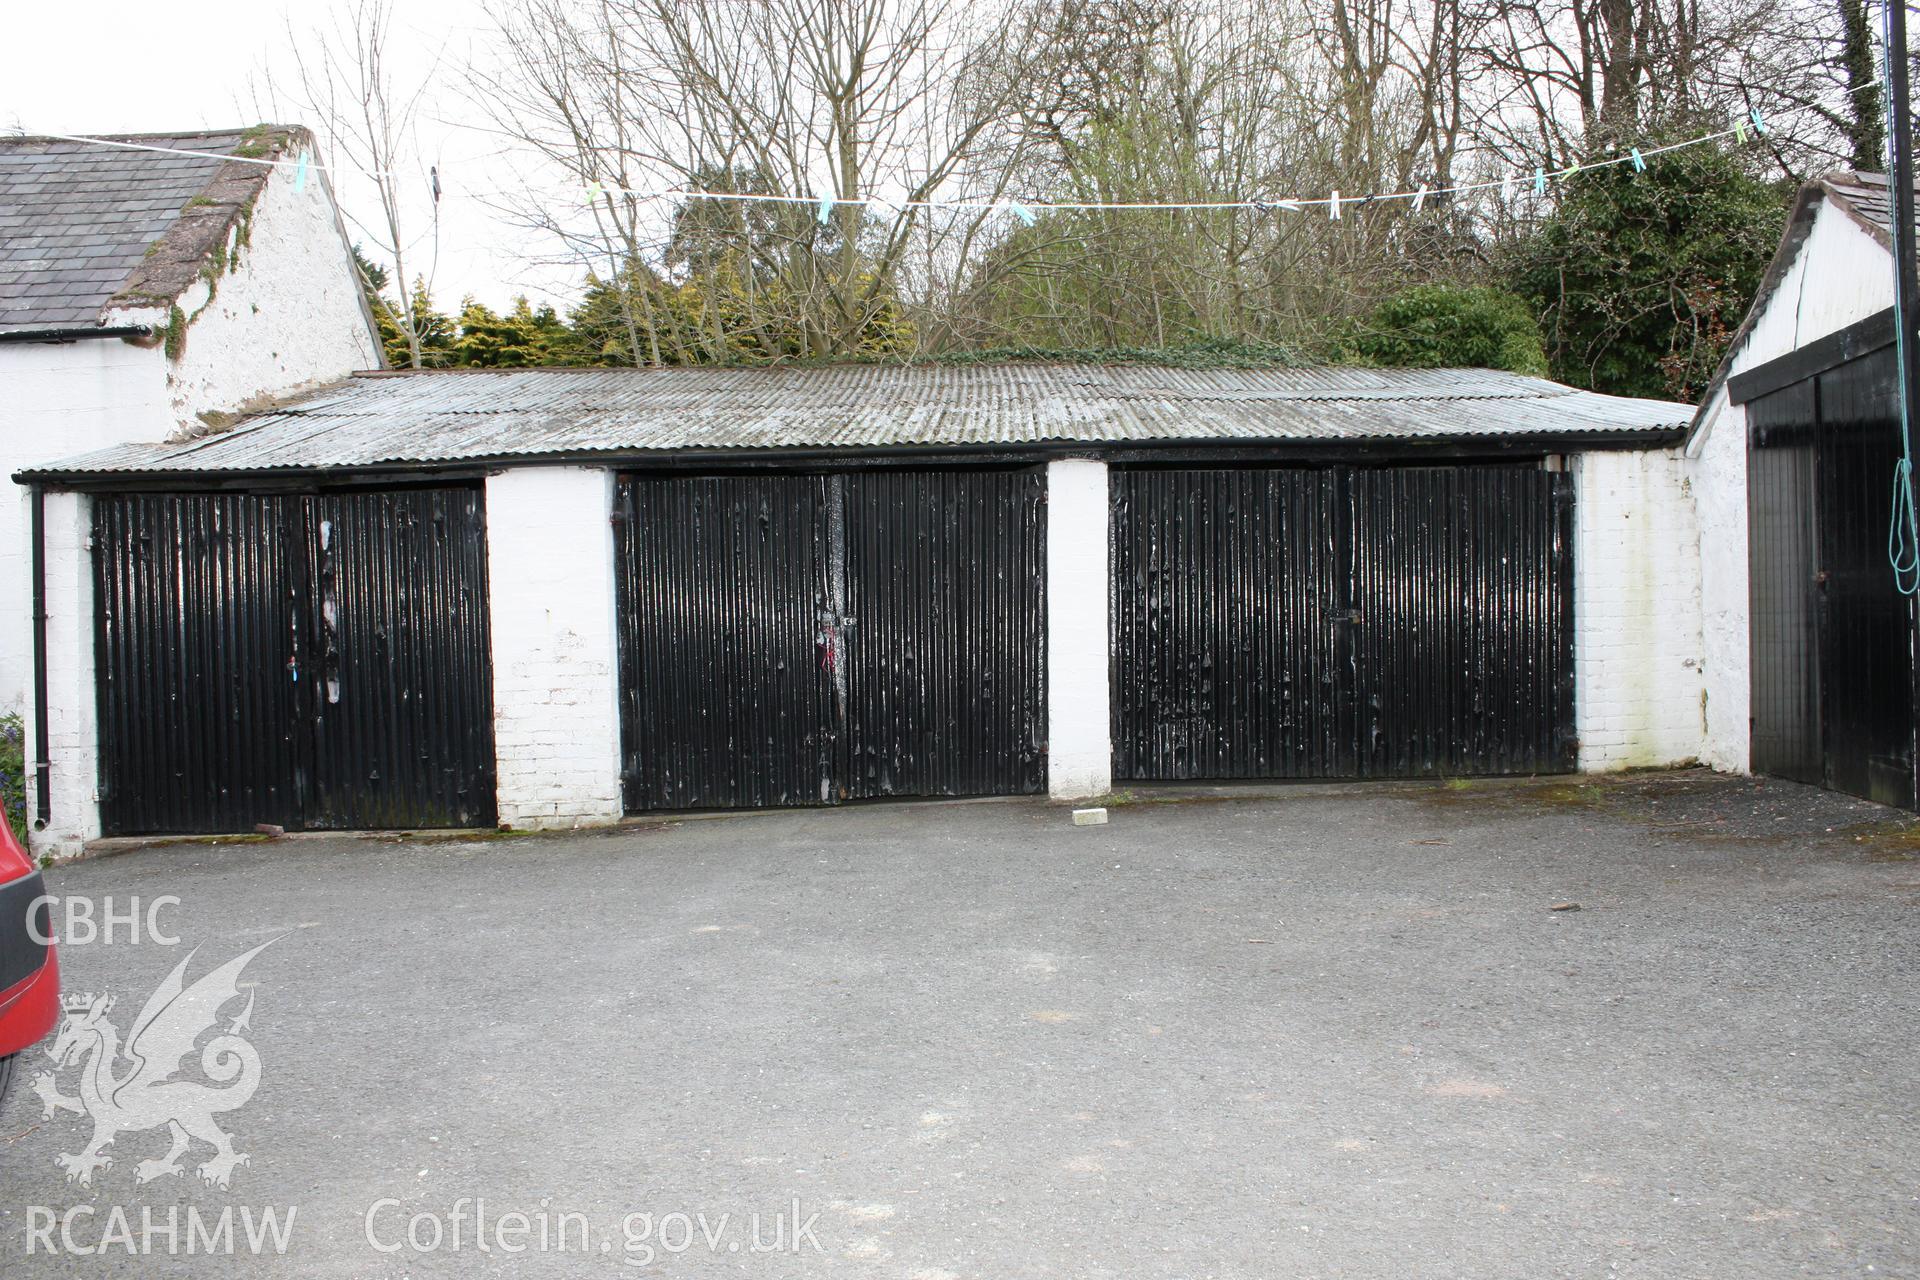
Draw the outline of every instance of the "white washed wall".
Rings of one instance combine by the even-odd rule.
[[[1080,799],[1103,795],[1111,789],[1111,728],[1109,716],[1109,506],[1107,465],[1099,460],[1061,460],[1048,464],[1047,573],[1049,794],[1056,799]]]
[[[1700,755],[1702,762],[1720,771],[1742,773],[1749,771],[1750,707],[1747,423],[1744,408],[1723,405],[1717,421],[1692,441],[1687,456],[1700,533],[1703,688],[1703,740]]]
[[[0,343],[0,714],[24,711],[32,685],[29,492],[9,479],[16,471],[122,442],[164,440],[173,426],[165,410],[165,363],[161,352],[115,339],[90,339],[71,343]]]
[[[178,357],[169,367],[168,408],[178,430],[189,434],[208,430],[201,413],[231,414],[267,398],[286,396],[381,364],[381,354],[364,312],[359,282],[326,185],[316,177],[296,193],[291,169],[275,168],[255,203],[246,245],[237,244],[238,228],[229,238],[229,253],[238,255],[238,265],[212,285],[198,281],[178,302],[191,321]]]
[[[499,822],[517,828],[563,828],[617,820],[622,812],[612,524],[612,472],[573,467],[519,467],[489,478],[486,493]]]
[[[1589,452],[1576,457],[1575,635],[1576,721],[1579,769],[1591,772],[1681,764],[1698,760],[1703,732],[1698,530],[1685,464],[1678,450]]]

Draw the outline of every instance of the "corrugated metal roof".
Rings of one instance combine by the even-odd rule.
[[[359,375],[209,437],[171,444],[121,446],[38,468],[22,477],[79,477],[137,473],[246,473],[685,451],[727,451],[1196,442],[1427,441],[1648,435],[1652,439],[1685,426],[1690,406],[1597,395],[1546,381],[1493,371],[1348,368],[1187,369],[1142,365],[1009,363],[952,365],[847,365],[743,369],[461,371]]]

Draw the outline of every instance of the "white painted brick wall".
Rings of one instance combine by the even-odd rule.
[[[1687,466],[1677,450],[1645,452],[1592,452],[1576,456],[1575,619],[1576,724],[1580,770],[1592,772],[1682,764],[1699,759],[1704,744],[1699,534]]]
[[[10,482],[15,471],[121,442],[164,440],[173,427],[165,409],[166,361],[160,349],[138,347],[116,338],[53,344],[25,343],[0,345],[0,497],[0,714],[25,711],[31,686],[29,490]]]
[[[1703,762],[1722,772],[1747,773],[1750,768],[1750,721],[1748,483],[1747,427],[1745,407],[1723,406],[1716,422],[1691,444],[1689,472],[1699,521],[1702,586],[1702,652],[1705,684]]]
[[[97,718],[95,712],[93,579],[91,569],[91,498],[82,494],[55,492],[45,498],[47,590],[48,714],[51,804],[49,814],[38,814],[31,769],[35,736],[31,699],[27,710],[28,786],[31,847],[36,854],[60,859],[78,853],[86,841],[99,837]]]
[[[499,822],[515,828],[565,828],[616,821],[622,814],[612,531],[612,472],[574,467],[519,467],[490,477],[486,490]]]
[[[1083,799],[1103,795],[1111,789],[1111,728],[1109,716],[1108,551],[1109,523],[1108,469],[1104,461],[1060,460],[1048,464],[1047,569],[1049,794],[1056,799]]]

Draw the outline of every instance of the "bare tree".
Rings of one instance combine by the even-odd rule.
[[[589,193],[592,213],[535,197],[518,203],[519,216],[614,278],[634,281],[634,359],[724,358],[744,342],[761,355],[855,353],[918,302],[914,290],[932,288],[951,249],[995,214],[989,209],[932,219],[923,203],[937,194],[997,198],[1010,171],[1004,125],[1032,53],[1032,32],[1020,24],[997,25],[982,5],[941,0],[502,0],[493,13],[503,34],[501,66],[476,77],[476,95],[502,132],[532,150],[572,190]],[[660,189],[806,197],[806,204],[644,197]]]
[[[1629,144],[1719,127],[1756,109],[1774,122],[1761,142],[1776,169],[1791,175],[1843,144],[1842,72],[1860,80],[1859,40],[1843,60],[1830,33],[1833,0],[992,0],[495,0],[501,57],[470,76],[476,104],[544,173],[502,204],[613,291],[627,358],[643,363],[785,358],[1007,343],[1116,346],[1228,337],[1313,346],[1383,294],[1424,279],[1487,280],[1502,240],[1529,233],[1557,197],[1498,180],[1617,153]],[[1049,209],[1054,200],[1120,207]]]
[[[417,133],[420,111],[433,79],[431,70],[407,85],[397,84],[389,56],[394,10],[388,0],[349,0],[328,25],[304,37],[289,31],[293,65],[297,74],[296,105],[317,133],[325,166],[370,185],[377,215],[362,217],[348,201],[345,216],[376,251],[390,261],[397,297],[390,316],[405,338],[412,367],[423,366],[423,318],[418,307],[419,296],[430,292],[438,255],[438,183],[420,163]],[[425,204],[427,229],[416,233],[412,210]],[[419,270],[422,251],[429,257],[425,271]]]
[[[1830,0],[1470,0],[1474,31],[1465,66],[1482,105],[1480,129],[1484,142],[1514,161],[1556,166],[1654,136],[1689,132],[1758,110],[1780,124],[1767,138],[1773,159],[1795,176],[1834,148],[1837,125],[1848,115],[1835,54],[1840,38]]]

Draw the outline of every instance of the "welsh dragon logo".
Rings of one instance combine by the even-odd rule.
[[[65,997],[66,1017],[49,1052],[57,1069],[40,1073],[32,1086],[44,1104],[45,1117],[66,1111],[92,1119],[93,1136],[82,1152],[55,1156],[68,1181],[91,1187],[95,1172],[112,1166],[114,1160],[103,1152],[120,1134],[167,1127],[173,1143],[163,1158],[141,1160],[135,1169],[138,1184],[184,1172],[181,1161],[196,1140],[213,1148],[213,1154],[196,1171],[207,1184],[227,1189],[235,1167],[249,1163],[214,1117],[242,1108],[252,1098],[262,1076],[259,1056],[243,1034],[250,1029],[255,999],[249,989],[245,1008],[221,1029],[220,1010],[242,994],[238,979],[248,963],[276,939],[241,955],[186,985],[185,974],[198,949],[180,962],[145,1002],[123,1046],[117,1027],[107,1018],[115,1003],[111,995]],[[60,1093],[56,1073],[80,1065],[77,1097]],[[183,1075],[184,1061],[197,1050],[201,1072],[212,1085]]]

